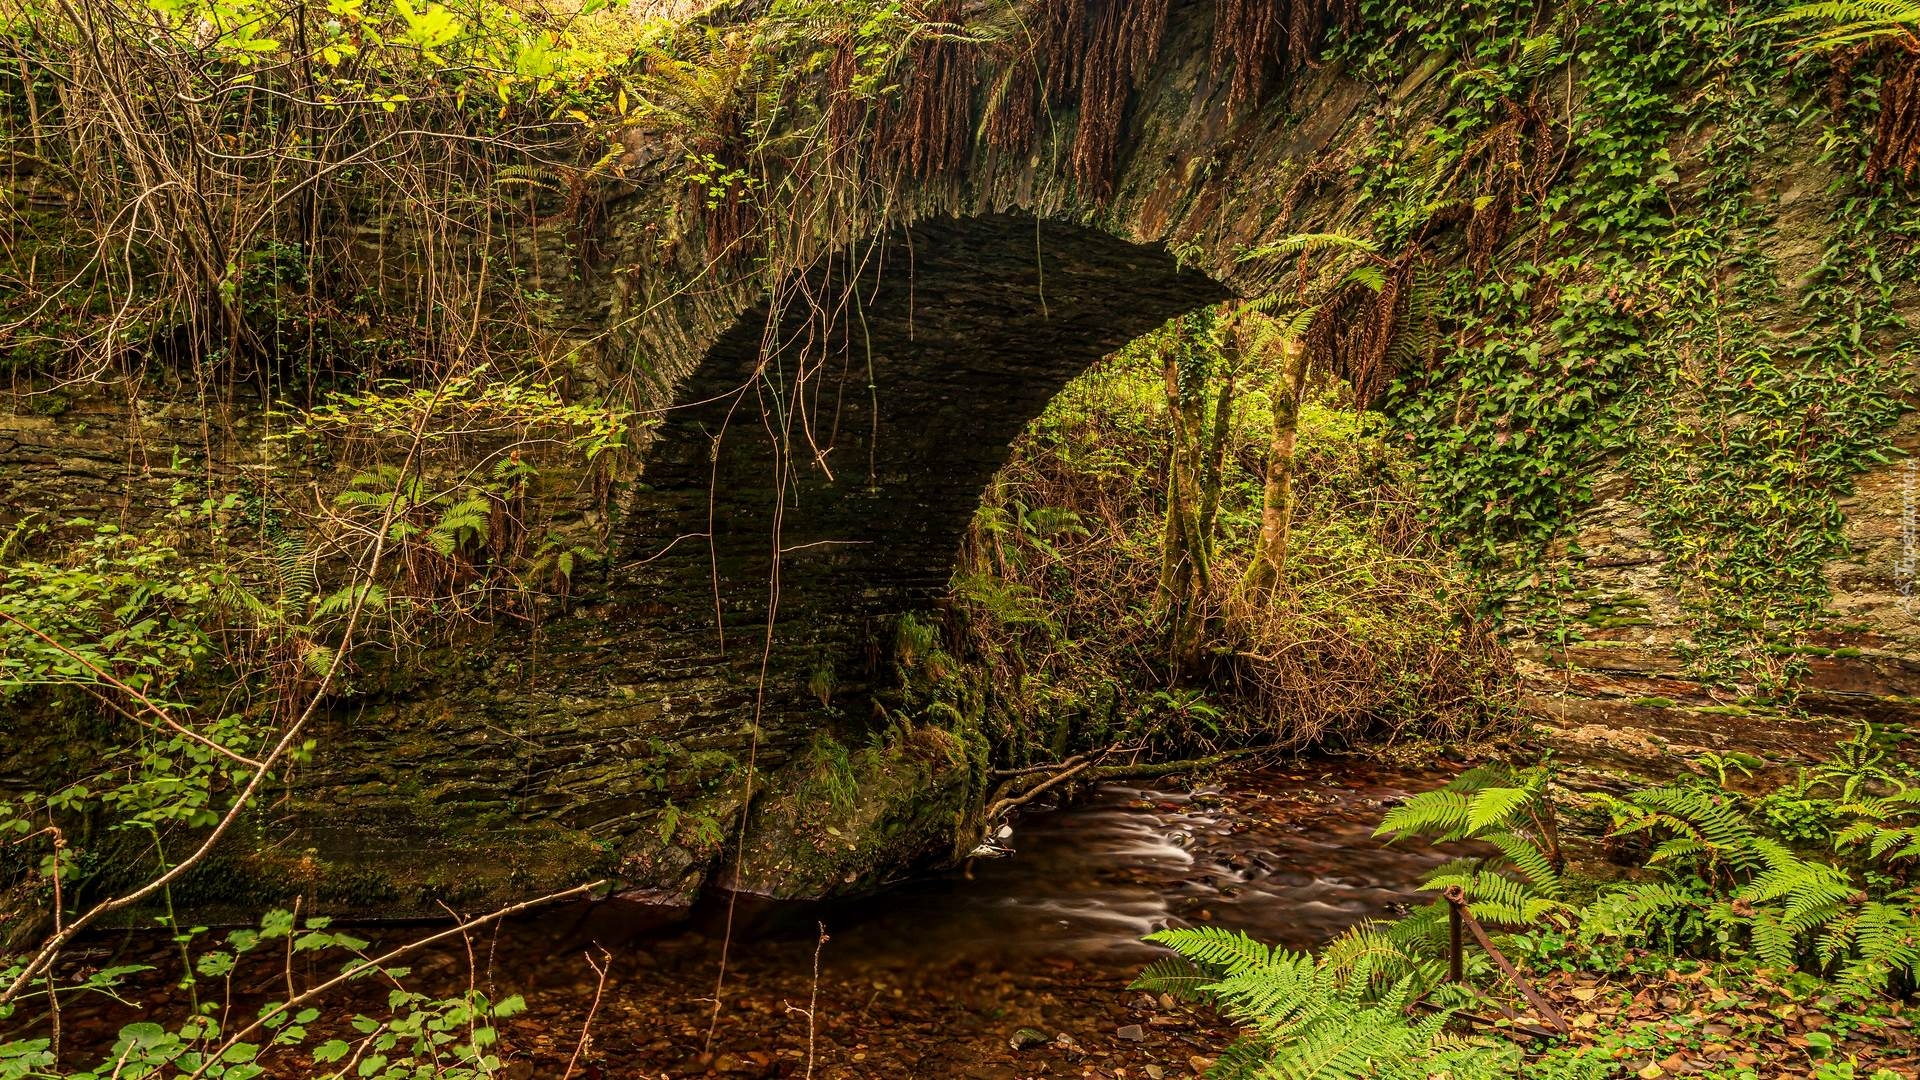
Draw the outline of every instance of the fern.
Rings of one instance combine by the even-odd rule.
[[[1830,26],[1797,43],[1811,49],[1821,51],[1838,49],[1865,41],[1891,36],[1913,37],[1920,28],[1920,4],[1907,0],[1820,0],[1820,2],[1800,4],[1761,22],[1768,24],[1826,23]]]
[[[294,608],[304,607],[318,590],[318,575],[316,561],[304,539],[288,536],[281,539],[276,548],[276,567],[279,579],[282,606]]]
[[[1543,767],[1515,772],[1501,764],[1478,766],[1439,789],[1414,795],[1387,814],[1375,833],[1399,840],[1415,836],[1438,844],[1472,839],[1490,844],[1497,854],[1455,860],[1435,870],[1421,886],[1433,892],[1457,885],[1465,892],[1470,911],[1480,920],[1518,928],[1567,909],[1560,899],[1563,889],[1548,790],[1550,773]]]
[[[316,622],[336,617],[350,611],[358,599],[363,610],[373,612],[385,611],[387,603],[387,590],[377,583],[366,582],[345,586],[335,591],[319,603],[313,611]]]
[[[1265,968],[1273,963],[1274,953],[1266,946],[1239,932],[1212,926],[1173,928],[1148,936],[1147,940],[1171,949],[1195,964],[1221,975],[1231,975],[1250,968]]]
[[[1143,969],[1130,985],[1130,989],[1139,989],[1154,993],[1166,993],[1179,1000],[1192,1002],[1204,999],[1204,988],[1216,980],[1196,964],[1182,957],[1170,957],[1156,960]]]
[[[300,653],[301,666],[314,678],[324,678],[334,670],[337,651],[331,647],[317,642],[308,641],[304,643]]]
[[[1611,938],[1648,937],[1661,928],[1672,929],[1703,918],[1709,905],[1700,893],[1673,882],[1639,882],[1608,891],[1582,912],[1581,937],[1588,941]],[[1665,935],[1670,939],[1680,935],[1670,932]]]
[[[1377,247],[1371,240],[1339,233],[1291,234],[1276,242],[1247,250],[1239,256],[1239,261],[1245,262],[1271,258],[1284,258],[1324,251],[1356,252],[1371,255],[1377,253]]]
[[[1744,941],[1767,966],[1837,970],[1842,985],[1855,990],[1879,989],[1896,976],[1913,977],[1920,969],[1920,916],[1915,916],[1913,890],[1875,898],[1861,881],[1898,879],[1883,862],[1911,857],[1914,843],[1902,818],[1920,803],[1902,787],[1880,796],[1868,792],[1898,782],[1882,769],[1869,733],[1842,745],[1838,757],[1814,770],[1820,779],[1793,789],[1801,805],[1844,821],[1832,839],[1835,852],[1864,854],[1869,863],[1853,869],[1811,856],[1762,831],[1754,804],[1736,793],[1703,783],[1667,785],[1604,800],[1612,812],[1615,836],[1645,834],[1656,839],[1646,865],[1668,875],[1668,881],[1636,884],[1611,890],[1590,906],[1583,923],[1583,937],[1668,941],[1714,949],[1720,941]],[[1806,796],[1824,785],[1840,791],[1845,801],[1831,802]]]
[[[1440,1075],[1461,1079],[1509,1075],[1517,1056],[1514,1049],[1452,1035],[1447,1029],[1455,1010],[1443,1006],[1422,1017],[1409,1016],[1413,1000],[1437,980],[1437,971],[1393,941],[1377,924],[1354,929],[1328,946],[1321,957],[1272,950],[1242,934],[1213,927],[1170,929],[1147,939],[1173,949],[1181,958],[1154,964],[1134,985],[1145,989],[1177,989],[1209,999],[1246,1028],[1246,1034],[1208,1070],[1208,1077],[1275,1077],[1290,1080],[1421,1080]]]
[[[441,557],[450,557],[485,543],[490,535],[491,527],[492,502],[486,496],[469,496],[447,507],[439,519],[427,532],[427,541]]]

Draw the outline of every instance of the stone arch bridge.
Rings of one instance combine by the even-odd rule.
[[[258,844],[230,855],[250,880],[331,906],[431,910],[439,898],[474,904],[611,873],[637,891],[682,900],[711,879],[777,895],[823,895],[965,847],[982,798],[980,749],[951,732],[923,731],[867,777],[857,807],[832,806],[807,786],[807,749],[822,726],[871,727],[867,695],[884,663],[875,653],[897,615],[926,608],[946,587],[963,531],[1013,439],[1066,382],[1104,355],[1182,311],[1268,286],[1238,253],[1289,233],[1355,228],[1358,150],[1380,123],[1415,124],[1442,106],[1443,57],[1410,57],[1399,83],[1374,86],[1333,65],[1263,70],[1269,90],[1257,107],[1230,108],[1236,72],[1213,69],[1214,2],[1171,0],[1149,48],[1131,48],[1118,113],[1087,97],[1054,102],[1022,146],[995,139],[984,115],[997,82],[981,77],[960,139],[849,233],[821,240],[824,253],[769,300],[758,274],[709,275],[712,248],[695,233],[663,246],[661,203],[671,166],[637,150],[633,188],[604,202],[586,260],[544,249],[532,262],[576,273],[565,334],[608,368],[653,372],[661,416],[638,484],[623,497],[618,549],[605,585],[530,636],[505,630],[423,667],[409,683],[324,718],[332,759],[254,827]],[[1531,707],[1590,755],[1643,766],[1666,746],[1726,746],[1726,721],[1638,704],[1696,694],[1675,646],[1682,617],[1647,529],[1615,476],[1580,522],[1583,588],[1643,599],[1651,621],[1601,648],[1560,654],[1528,684]],[[1857,714],[1920,688],[1911,639],[1900,656],[1836,657],[1816,665],[1807,702],[1836,715]],[[1111,164],[1092,183],[1076,143],[1081,117],[1101,110],[1113,128]],[[1891,604],[1883,580],[1834,572],[1838,601],[1874,620]],[[1850,527],[1862,551],[1881,552],[1897,530],[1881,502],[1855,502]],[[1786,750],[1802,733],[1795,720],[1751,721],[1737,734],[1742,746]],[[1097,41],[1133,7],[1088,0],[1088,31]],[[829,710],[808,684],[823,670],[838,684]],[[727,827],[747,814],[746,847],[734,850]],[[1863,492],[1891,491],[1892,473],[1864,478]],[[1795,198],[1820,199],[1824,184],[1801,181]],[[1524,661],[1547,658],[1517,639]]]
[[[714,284],[697,235],[663,264],[618,254],[659,252],[646,183],[611,205],[576,305],[581,340],[593,340],[606,366],[655,370],[662,407],[638,486],[622,501],[620,543],[607,587],[528,642],[503,638],[450,673],[331,722],[351,764],[308,780],[279,847],[316,852],[327,882],[367,881],[389,906],[436,892],[515,893],[606,869],[641,891],[681,899],[717,872],[725,883],[782,895],[821,895],[969,845],[983,782],[975,749],[940,734],[864,781],[860,808],[824,808],[804,791],[805,751],[822,727],[873,728],[868,691],[886,682],[886,643],[900,614],[926,610],[945,593],[964,531],[1014,439],[1068,381],[1122,345],[1177,315],[1248,289],[1234,255],[1263,238],[1336,222],[1347,205],[1340,144],[1379,92],[1328,70],[1295,80],[1285,96],[1230,120],[1227,81],[1209,62],[1213,4],[1172,3],[1160,47],[1129,94],[1108,191],[1090,199],[1073,166],[1073,104],[1042,122],[1030,153],[1014,155],[978,136],[951,169],[903,183],[884,213],[830,243],[778,303],[750,276]],[[688,823],[734,821],[749,765],[757,779],[744,854]],[[809,683],[824,670],[836,684],[829,713]]]

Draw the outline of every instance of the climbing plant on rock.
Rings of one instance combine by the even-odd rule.
[[[1597,468],[1624,469],[1690,620],[1694,663],[1708,677],[1791,695],[1793,644],[1822,620],[1826,563],[1845,550],[1838,500],[1861,469],[1885,460],[1913,356],[1903,337],[1899,283],[1912,273],[1912,212],[1886,180],[1886,134],[1854,114],[1890,107],[1862,92],[1826,111],[1826,157],[1842,190],[1819,222],[1789,221],[1752,184],[1751,164],[1782,152],[1809,153],[1805,125],[1818,117],[1811,72],[1795,72],[1790,95],[1779,90],[1789,46],[1762,8],[1728,9],[1694,0],[1633,0],[1537,13],[1486,2],[1435,14],[1368,6],[1344,54],[1369,71],[1411,41],[1449,55],[1447,106],[1409,117],[1384,104],[1361,186],[1378,237],[1454,260],[1439,276],[1435,309],[1448,340],[1424,365],[1402,371],[1388,405],[1424,464],[1437,518],[1475,558],[1511,617],[1547,620],[1565,638],[1555,566],[1581,559],[1574,531]],[[1781,228],[1825,231],[1824,257],[1804,280],[1784,281],[1764,242]],[[1778,334],[1782,311],[1797,309],[1796,329]]]

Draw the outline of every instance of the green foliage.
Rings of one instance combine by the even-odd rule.
[[[242,645],[251,640],[243,616],[230,601],[232,579],[220,563],[185,555],[174,543],[197,524],[220,530],[234,500],[176,508],[171,520],[141,536],[83,520],[44,532],[71,539],[55,559],[11,558],[28,537],[17,530],[0,573],[0,734],[13,745],[28,745],[29,723],[58,724],[76,744],[88,747],[83,770],[32,774],[44,784],[19,790],[0,809],[0,831],[30,838],[0,847],[0,868],[10,883],[26,882],[37,891],[50,890],[57,875],[71,896],[104,869],[103,852],[145,859],[181,831],[208,827],[227,809],[236,786],[250,774],[245,755],[256,751],[267,735],[263,719],[242,709],[195,710],[186,701],[227,665],[222,626],[234,626]],[[96,713],[112,719],[99,724],[86,719]]]
[[[1459,886],[1475,918],[1492,925],[1524,928],[1565,910],[1555,814],[1550,795],[1551,770],[1543,765],[1517,771],[1491,763],[1472,769],[1439,789],[1414,795],[1385,815],[1375,833],[1395,840],[1417,839],[1431,843],[1475,841],[1492,846],[1493,853],[1454,859],[1431,872],[1421,888],[1436,892]],[[1437,903],[1418,917],[1425,933],[1437,934],[1446,911]]]
[[[830,735],[821,732],[815,736],[808,750],[811,770],[806,786],[810,793],[817,791],[836,812],[847,814],[854,809],[860,798],[859,771],[848,748]]]
[[[1769,646],[1795,643],[1824,617],[1826,562],[1845,549],[1839,501],[1858,472],[1895,455],[1887,440],[1914,352],[1891,297],[1915,269],[1914,208],[1893,189],[1863,180],[1864,146],[1852,105],[1829,117],[1824,139],[1838,176],[1824,221],[1789,220],[1755,188],[1755,163],[1810,157],[1811,81],[1796,81],[1782,97],[1783,24],[1844,22],[1805,43],[1821,48],[1909,30],[1902,5],[1805,4],[1779,16],[1697,0],[1643,0],[1542,10],[1497,0],[1440,9],[1370,0],[1344,54],[1387,87],[1403,77],[1406,55],[1446,56],[1432,86],[1446,79],[1442,105],[1410,113],[1393,94],[1356,172],[1381,250],[1442,263],[1432,312],[1445,344],[1401,374],[1387,407],[1420,463],[1441,532],[1465,551],[1503,613],[1562,640],[1579,633],[1564,613],[1570,575],[1583,555],[1567,538],[1597,468],[1608,457],[1623,464],[1693,625],[1693,658],[1700,674],[1787,698],[1803,665]],[[1778,296],[1781,270],[1759,254],[1806,233],[1823,242],[1822,261],[1793,296]],[[1498,242],[1499,273],[1487,272]]]
[[[1168,929],[1146,939],[1176,951],[1184,960],[1160,962],[1136,980],[1134,987],[1211,1001],[1244,1026],[1246,1034],[1206,1072],[1216,1078],[1285,1077],[1294,1080],[1425,1080],[1438,1075],[1461,1079],[1510,1075],[1516,1056],[1510,1048],[1449,1033],[1454,1007],[1434,1007],[1422,1015],[1410,1016],[1414,999],[1432,988],[1412,973],[1392,974],[1404,965],[1398,952],[1370,928],[1357,929],[1333,943],[1322,957],[1273,951],[1239,933],[1212,927]]]
[[[275,960],[291,963],[293,957],[339,966],[346,982],[376,983],[386,988],[384,1013],[323,1020],[322,1011],[299,998],[261,1001],[251,1021],[229,1003],[207,1000],[176,1025],[144,1020],[126,1025],[98,1063],[90,1066],[56,1062],[47,1039],[0,1040],[0,1078],[11,1080],[99,1080],[188,1075],[240,1080],[280,1073],[305,1057],[316,1066],[304,1074],[329,1080],[482,1080],[503,1075],[505,1066],[498,1052],[499,1023],[526,1010],[518,995],[496,1001],[477,989],[442,999],[407,988],[408,968],[377,964],[367,958],[368,941],[330,928],[326,917],[299,921],[287,910],[272,910],[263,916],[258,927],[230,931],[222,943],[192,956],[188,977],[216,981],[233,993],[235,974],[257,969],[271,975]],[[122,980],[143,968],[121,967],[98,972],[81,987],[63,986],[60,991],[117,994]],[[0,1020],[48,993],[43,979],[29,992],[0,1009]],[[16,969],[0,972],[0,986],[19,975]],[[264,985],[283,985],[276,977]]]
[[[628,415],[618,410],[570,401],[553,383],[525,377],[502,378],[484,371],[472,371],[420,386],[401,380],[384,380],[364,391],[334,391],[323,404],[285,416],[291,423],[277,438],[291,442],[315,439],[347,440],[356,443],[396,441],[403,445],[419,444],[423,450],[470,441],[513,437],[521,454],[546,445],[590,463],[604,454],[622,448],[630,429]],[[512,471],[531,466],[517,458],[486,462],[495,479],[510,480]]]
[[[47,687],[83,686],[114,694],[114,682],[164,702],[208,660],[215,647],[207,635],[218,603],[218,581],[162,538],[127,533],[112,525],[76,519],[64,528],[79,535],[55,562],[24,559],[0,566],[0,699],[14,699]],[[24,547],[25,525],[9,540],[8,549]]]
[[[1789,24],[1817,23],[1822,25],[1801,43],[1805,47],[1818,50],[1841,49],[1887,37],[1911,37],[1920,27],[1920,5],[1904,0],[1816,0],[1816,2],[1800,3],[1766,20],[1770,23]]]
[[[1920,810],[1915,766],[1887,748],[1888,734],[1865,729],[1790,788],[1760,796],[1740,795],[1704,778],[1601,798],[1612,815],[1616,845],[1647,836],[1654,842],[1634,880],[1599,883],[1586,903],[1574,904],[1554,858],[1550,768],[1484,765],[1389,810],[1377,831],[1396,840],[1491,846],[1491,852],[1442,866],[1423,887],[1462,886],[1474,916],[1490,926],[1504,954],[1539,973],[1575,974],[1603,989],[1650,974],[1713,986],[1712,998],[1690,1003],[1692,1017],[1660,1016],[1564,1043],[1427,1042],[1423,1035],[1432,1019],[1483,997],[1488,965],[1474,950],[1466,954],[1465,985],[1447,982],[1445,907],[1418,910],[1396,921],[1356,926],[1311,955],[1275,951],[1234,930],[1213,926],[1171,929],[1148,937],[1178,954],[1149,965],[1136,987],[1214,1003],[1243,1026],[1245,1037],[1220,1058],[1208,1076],[1379,1075],[1475,1075],[1487,1068],[1556,1080],[1599,1080],[1620,1075],[1623,1058],[1658,1061],[1697,1042],[1690,1024],[1705,1015],[1731,1024],[1735,1008],[1752,1008],[1763,1026],[1793,1012],[1783,1004],[1818,997],[1826,1014],[1853,1016],[1866,1032],[1900,1011],[1885,992],[1914,986],[1920,960],[1920,896],[1912,886],[1920,852],[1911,841]],[[1763,819],[1784,800],[1827,822],[1825,851],[1795,848],[1769,832]],[[1828,1039],[1805,1047],[1816,1076],[1852,1076],[1831,1051],[1853,1022],[1843,1019]],[[1318,1057],[1320,1047],[1351,1047],[1353,1056]],[[1691,956],[1720,960],[1714,980]],[[1743,996],[1767,997],[1758,987],[1777,991],[1763,1008]],[[1707,760],[1701,770],[1711,775],[1726,762]],[[1579,990],[1573,1000],[1586,1004],[1597,991]],[[1410,1006],[1427,1001],[1428,1016]]]
[[[1841,987],[1866,993],[1920,975],[1920,890],[1915,884],[1920,798],[1909,784],[1913,771],[1887,768],[1872,729],[1864,729],[1833,759],[1791,788],[1756,799],[1701,781],[1657,787],[1603,800],[1611,813],[1614,838],[1646,837],[1653,844],[1644,861],[1661,877],[1610,890],[1597,899],[1583,919],[1582,933],[1594,940],[1657,941],[1718,956],[1749,948],[1770,966],[1833,972]],[[1811,834],[1831,837],[1824,853],[1794,847]]]
[[[1473,616],[1475,597],[1465,575],[1420,523],[1420,492],[1410,464],[1375,416],[1353,412],[1331,389],[1317,390],[1299,413],[1288,582],[1269,602],[1252,603],[1237,590],[1259,534],[1273,402],[1260,387],[1272,381],[1274,359],[1254,348],[1233,367],[1210,327],[1188,319],[1133,344],[1066,388],[1029,428],[977,511],[952,586],[960,618],[952,650],[993,668],[994,717],[1010,721],[1002,741],[1038,757],[1147,739],[1167,752],[1199,751],[1256,741],[1339,740],[1379,731],[1468,733],[1501,721],[1502,657]],[[1226,384],[1231,380],[1209,559],[1212,583],[1193,595],[1200,659],[1186,685],[1167,672],[1168,615],[1152,598],[1164,571],[1169,499],[1164,466],[1175,432],[1165,385],[1169,359],[1183,400],[1201,405],[1199,429],[1214,430]]]

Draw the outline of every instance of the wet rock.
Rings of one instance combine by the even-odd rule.
[[[1045,1033],[1035,1028],[1029,1027],[1021,1027],[1014,1032],[1009,1040],[1009,1046],[1016,1051],[1021,1051],[1044,1045],[1050,1041]]]
[[[1137,1042],[1144,1041],[1145,1035],[1143,1027],[1138,1024],[1130,1024],[1118,1028],[1114,1034],[1118,1038],[1127,1041]]]

